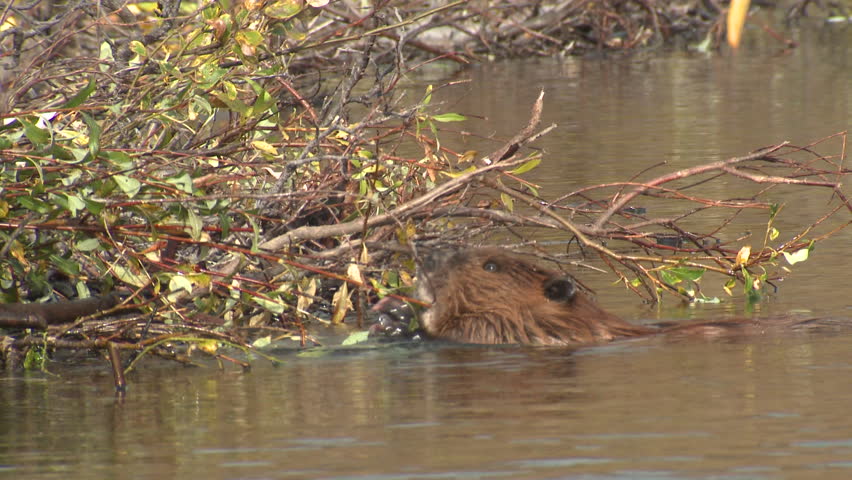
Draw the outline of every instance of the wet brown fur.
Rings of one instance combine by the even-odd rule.
[[[570,276],[543,268],[522,258],[495,248],[483,248],[452,251],[436,251],[423,260],[418,276],[417,294],[420,299],[434,304],[421,315],[421,327],[433,337],[462,342],[491,344],[510,343],[555,345],[584,344],[609,341],[618,338],[656,333],[658,329],[629,324],[599,307],[576,283]]]

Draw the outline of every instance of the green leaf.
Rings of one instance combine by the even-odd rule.
[[[274,301],[256,296],[252,297],[253,301],[258,304],[266,310],[275,314],[280,314],[284,313],[284,305],[278,301]]]
[[[186,293],[191,293],[193,289],[193,285],[190,279],[182,275],[172,275],[169,281],[169,291],[173,292],[177,292],[182,290],[188,292]]]
[[[141,287],[145,286],[147,282],[145,278],[136,274],[122,266],[118,264],[114,264],[111,268],[117,278],[123,282],[131,285],[137,287]]]
[[[36,146],[42,146],[47,145],[50,141],[50,134],[48,130],[38,127],[35,122],[28,118],[20,117],[17,119],[23,124],[25,136]]]
[[[121,170],[129,170],[134,168],[134,164],[132,159],[127,153],[119,151],[105,151],[102,156],[104,156],[112,162],[115,166]]]
[[[99,153],[100,146],[99,142],[101,133],[101,129],[97,122],[89,115],[84,112],[80,112],[84,120],[89,129],[89,151],[94,159]]]
[[[51,195],[51,199],[60,207],[69,211],[72,217],[76,217],[78,212],[86,208],[86,204],[79,196],[60,193],[61,194]]]
[[[347,346],[354,345],[360,343],[366,342],[369,337],[369,331],[358,331],[360,332],[355,332],[349,335],[342,343],[343,346]]]
[[[769,231],[769,240],[773,240],[777,239],[780,234],[780,233],[775,227],[771,227]]]
[[[230,233],[231,221],[231,217],[229,212],[220,212],[218,216],[219,216],[219,226],[221,229],[221,234],[223,238],[228,237]]]
[[[33,212],[44,214],[48,213],[52,210],[49,204],[41,200],[34,197],[21,196],[17,198],[17,203],[22,207]]]
[[[441,172],[442,174],[451,178],[456,178],[468,173],[472,172],[476,170],[476,166],[471,166],[466,169],[458,172],[451,172],[443,171]]]
[[[84,198],[85,205],[87,210],[94,215],[100,215],[105,205],[102,203],[88,198]]]
[[[95,250],[100,247],[100,241],[96,238],[88,238],[80,240],[76,243],[75,248],[80,251],[85,252],[90,252]]]
[[[242,115],[247,115],[249,112],[249,107],[243,102],[235,98],[230,98],[228,94],[226,94],[219,92],[214,92],[212,95],[221,101],[231,110],[241,114]],[[226,85],[230,82],[223,82],[223,85]]]
[[[428,85],[426,89],[426,94],[422,102],[422,105],[427,106],[430,104],[431,100],[431,95],[433,90],[433,86],[432,85]]]
[[[456,122],[465,121],[466,117],[462,115],[455,113],[446,113],[444,114],[435,115],[431,117],[434,121],[445,123],[450,122]]]
[[[663,282],[670,285],[675,285],[683,280],[665,270],[660,271],[660,276]]]
[[[674,267],[667,269],[670,273],[680,279],[693,282],[697,281],[702,277],[706,270],[704,268],[682,267]]]
[[[95,90],[96,84],[94,78],[90,78],[86,86],[73,97],[60,107],[66,109],[70,108],[74,108],[80,105],[87,99],[88,99]]]
[[[779,210],[780,206],[779,204],[771,204],[769,207],[769,215],[770,221],[774,219],[777,214]]]
[[[80,268],[79,264],[71,260],[62,257],[57,255],[50,255],[50,260],[53,266],[55,266],[58,270],[67,275],[72,277],[80,275]]]
[[[510,171],[511,174],[519,175],[529,171],[533,169],[539,165],[541,161],[541,157],[535,158],[525,163]]]
[[[782,252],[785,258],[790,265],[793,265],[807,260],[812,247],[810,246],[799,250],[793,253],[792,254],[786,251]]]
[[[258,349],[265,348],[272,344],[272,339],[271,334],[263,337],[258,338],[252,343],[252,347]]]
[[[241,43],[253,46],[259,46],[263,41],[263,36],[259,32],[252,30],[246,30],[238,32],[235,36],[235,40]]]
[[[200,217],[197,216],[194,210],[190,209],[187,209],[186,224],[190,229],[190,235],[193,240],[201,240],[201,235],[203,227],[203,223]]]
[[[267,6],[263,9],[263,13],[267,16],[279,20],[286,20],[298,14],[302,9],[302,2],[298,0],[279,0]]]
[[[177,187],[179,189],[185,193],[192,194],[194,190],[194,186],[193,181],[190,175],[186,172],[182,172],[175,176],[167,178],[166,182]]]
[[[501,198],[501,201],[506,208],[509,212],[513,212],[514,205],[512,197],[504,193],[500,194]]]
[[[129,47],[131,51],[135,53],[139,57],[146,57],[147,53],[146,49],[143,43],[137,40],[133,40],[129,42]]]
[[[135,197],[139,192],[141,188],[141,183],[137,180],[133,178],[122,175],[114,175],[112,178],[123,192],[128,195],[129,199]]]

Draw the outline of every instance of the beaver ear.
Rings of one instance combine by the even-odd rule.
[[[574,281],[571,277],[563,276],[565,277],[555,277],[548,280],[544,283],[544,296],[550,300],[565,302],[570,302],[574,297],[577,291],[576,285]]]

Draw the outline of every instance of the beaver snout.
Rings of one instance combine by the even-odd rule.
[[[543,286],[545,297],[552,301],[571,302],[574,298],[577,292],[577,287],[573,279],[569,277],[556,277],[546,281]]]

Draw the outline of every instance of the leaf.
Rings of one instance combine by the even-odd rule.
[[[169,291],[174,292],[178,292],[182,290],[188,292],[186,293],[191,293],[193,289],[193,285],[189,278],[182,275],[172,275],[169,281]]]
[[[93,158],[97,156],[100,149],[100,144],[99,142],[101,133],[101,129],[97,122],[89,115],[84,112],[80,112],[89,130],[89,144],[88,142],[89,151]]]
[[[476,150],[468,150],[458,157],[457,162],[459,164],[468,163],[472,162],[478,153]]]
[[[280,20],[286,20],[298,14],[302,9],[301,0],[279,0],[267,6],[263,10],[264,14],[269,17]]]
[[[146,285],[146,280],[142,277],[132,272],[121,265],[116,264],[112,266],[112,270],[117,278],[121,281],[136,287],[142,287]]]
[[[368,341],[369,337],[369,331],[358,331],[351,334],[343,341],[341,345],[346,346],[354,345],[360,343]]]
[[[332,302],[333,312],[331,320],[333,324],[341,324],[347,312],[352,306],[349,296],[348,284],[344,282],[341,285],[339,289],[333,296]]]
[[[226,93],[218,92],[213,92],[213,96],[221,101],[226,105],[228,109],[243,115],[247,115],[249,108],[246,104],[236,98],[236,94],[232,97],[230,96],[230,92]],[[233,85],[229,82],[223,82],[222,86]]]
[[[143,43],[137,40],[131,40],[128,45],[130,50],[134,52],[138,57],[146,57],[147,53],[146,49]]]
[[[94,78],[90,78],[86,86],[59,108],[67,109],[74,108],[80,105],[87,99],[88,99],[95,90],[96,84]]]
[[[750,256],[751,246],[743,246],[737,254],[735,261],[735,268],[745,265],[748,261]]]
[[[456,178],[466,174],[474,171],[477,169],[476,166],[471,166],[466,169],[461,171],[455,172],[441,171],[442,174],[451,178]]]
[[[80,240],[76,243],[75,248],[79,251],[86,252],[90,252],[96,250],[100,245],[100,241],[96,238],[88,238]]]
[[[268,311],[275,314],[283,314],[285,309],[283,304],[277,301],[274,301],[260,297],[256,296],[252,298],[256,303]]]
[[[45,129],[39,127],[30,118],[19,117],[18,120],[24,125],[24,135],[36,146],[43,146],[49,143],[50,139],[50,133]]]
[[[52,254],[50,257],[51,264],[63,273],[71,277],[74,277],[80,275],[80,265],[76,262],[62,257],[57,255]]]
[[[197,241],[202,240],[203,226],[203,222],[201,218],[197,215],[194,209],[186,209],[186,215],[185,224],[189,227],[190,231],[190,235],[193,240]]]
[[[272,344],[272,339],[271,334],[263,337],[258,338],[251,344],[253,348],[260,349],[267,347]]]
[[[351,279],[355,281],[363,284],[364,282],[360,269],[356,263],[350,263],[347,269],[347,276]]]
[[[809,254],[812,247],[811,246],[799,250],[793,253],[792,254],[786,251],[782,252],[787,262],[791,265],[805,261],[809,258]]]
[[[33,212],[44,214],[50,212],[51,208],[47,203],[39,199],[32,197],[23,196],[17,198],[17,203],[22,207]]]
[[[433,86],[432,85],[428,85],[426,89],[426,94],[422,102],[421,101],[422,105],[427,106],[430,104],[431,100],[431,95],[433,90]]]
[[[771,227],[769,231],[769,240],[773,240],[777,239],[780,234],[780,233],[775,227]]]
[[[500,193],[501,201],[506,208],[509,212],[513,212],[514,205],[512,197],[504,193]]]
[[[76,217],[78,212],[82,210],[86,209],[86,205],[85,201],[76,195],[70,195],[64,194],[66,198],[67,202],[65,207],[70,212],[72,217]]]
[[[525,163],[510,171],[511,174],[519,175],[531,170],[535,168],[539,165],[541,161],[540,157],[531,160]]]
[[[314,301],[314,297],[316,294],[318,283],[316,279],[312,278],[307,283],[307,284],[300,288],[297,303],[297,311],[302,312],[307,312],[307,310]]]
[[[465,121],[468,119],[464,116],[456,113],[445,113],[447,114],[442,114],[431,116],[432,120],[439,122],[445,123],[450,122],[456,122]]]
[[[660,276],[663,282],[670,285],[675,285],[683,280],[672,274],[667,270],[660,270]]]
[[[217,340],[211,339],[206,339],[197,342],[196,344],[198,348],[206,353],[213,355],[218,351],[219,343]]]
[[[774,203],[775,204],[770,204],[769,209],[769,217],[770,221],[774,219],[780,209],[780,204]]]
[[[135,197],[139,192],[141,188],[141,183],[137,180],[133,178],[118,174],[112,177],[115,182],[121,190],[131,198]]]
[[[665,270],[670,273],[676,277],[682,280],[696,282],[702,277],[706,270],[704,268],[686,267],[673,267]]]
[[[183,192],[188,194],[192,194],[194,190],[193,180],[188,172],[183,171],[176,175],[172,177],[167,178],[165,181],[169,184],[173,185],[178,188]]]
[[[255,140],[250,143],[254,148],[260,151],[269,156],[275,157],[278,156],[278,152],[276,148],[272,145],[264,141],[260,140]]]
[[[95,215],[100,215],[103,210],[105,206],[103,203],[93,200],[89,198],[83,198],[86,205],[86,209],[91,213]]]

